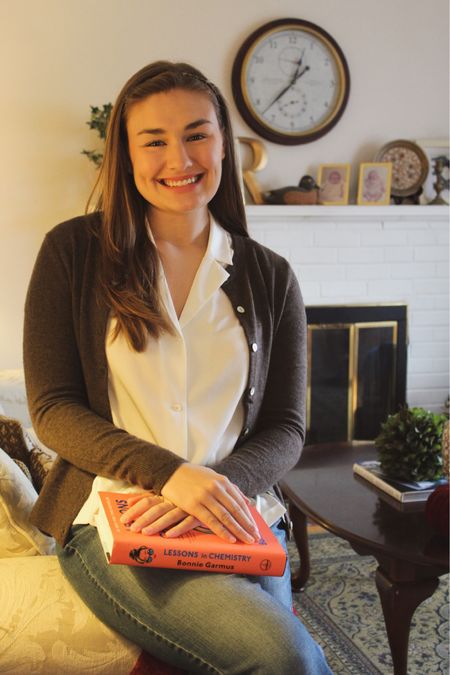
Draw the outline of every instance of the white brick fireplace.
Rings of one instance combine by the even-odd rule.
[[[249,230],[254,238],[287,258],[298,276],[306,305],[378,304],[403,303],[408,305],[408,333],[407,404],[442,412],[449,390],[449,208],[444,206],[331,207],[313,206],[247,206]]]

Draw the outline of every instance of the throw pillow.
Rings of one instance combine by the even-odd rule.
[[[28,468],[31,474],[34,486],[38,493],[41,489],[50,466],[54,459],[49,453],[53,452],[46,448],[45,450],[37,445],[37,438],[31,438],[30,433],[26,431],[18,420],[0,415],[0,447],[13,459],[24,463]]]
[[[56,452],[45,445],[41,442],[33,428],[29,427],[30,428],[22,428],[26,444],[29,451],[33,456],[35,456],[39,463],[43,468],[46,475],[50,470],[57,456]]]
[[[55,543],[53,539],[44,535],[34,526],[29,522],[29,516],[37,497],[37,493],[33,486],[19,467],[4,451],[0,449],[0,557],[8,557],[38,555],[46,555],[54,552]]]

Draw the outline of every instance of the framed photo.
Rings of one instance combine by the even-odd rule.
[[[322,164],[319,166],[317,182],[320,187],[319,194],[319,203],[325,205],[344,205],[348,204],[349,185],[350,175],[350,164]]]
[[[357,200],[358,205],[390,205],[390,193],[392,174],[392,162],[376,162],[372,163],[360,163]]]
[[[420,198],[420,204],[429,204],[436,196],[436,192],[433,184],[437,181],[434,171],[435,166],[434,161],[437,157],[446,157],[448,162],[450,155],[450,143],[449,139],[421,139],[415,141],[424,151],[429,160],[430,166],[430,170],[427,178],[423,186],[423,192]],[[441,175],[445,183],[444,189],[439,195],[448,203],[450,198],[449,185],[450,174],[449,173],[449,166],[445,166]]]

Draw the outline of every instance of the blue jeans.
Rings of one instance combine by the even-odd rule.
[[[194,673],[209,673],[227,675],[327,675],[331,674],[322,651],[292,611],[288,572],[281,578],[142,568],[120,565],[108,565],[95,528],[89,525],[74,527],[70,539],[62,550],[59,546],[57,551],[62,570],[79,595],[100,620],[148,652],[168,663]],[[275,526],[274,531],[281,540],[284,533]]]
[[[281,604],[291,611],[293,607],[292,599],[290,566],[288,560],[283,577],[265,576],[248,576],[247,578],[255,583],[258,583],[261,587]],[[288,555],[285,530],[277,526],[281,522],[281,518],[280,521],[272,526],[272,531],[275,536]]]

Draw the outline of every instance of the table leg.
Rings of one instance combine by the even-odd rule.
[[[289,506],[289,512],[292,523],[294,539],[299,553],[300,562],[298,571],[292,577],[292,590],[296,592],[303,590],[309,578],[310,572],[310,561],[307,528],[307,517],[291,502]]]
[[[394,675],[407,675],[407,667],[408,645],[411,620],[415,610],[419,604],[434,593],[439,583],[439,579],[435,578],[405,582],[394,582],[378,567],[376,574],[376,585],[380,597],[394,668]]]

